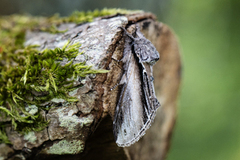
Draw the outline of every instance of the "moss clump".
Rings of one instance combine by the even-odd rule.
[[[11,143],[8,138],[5,132],[5,127],[6,126],[2,125],[0,127],[0,143],[4,143],[9,144]]]
[[[47,49],[40,53],[34,46],[24,48],[16,53],[3,54],[0,65],[0,111],[10,118],[15,129],[23,133],[33,130],[38,131],[44,128],[47,124],[40,115],[38,110],[37,114],[32,114],[28,111],[30,105],[35,105],[44,110],[49,109],[42,105],[54,98],[60,98],[70,102],[78,101],[76,100],[78,99],[68,96],[67,92],[74,90],[73,81],[77,76],[83,77],[91,73],[106,73],[106,70],[92,70],[91,66],[87,66],[82,63],[80,63],[73,65],[71,59],[75,58],[79,54],[78,49],[81,46],[78,44],[71,45],[65,45],[62,49],[58,48],[51,50]],[[67,58],[70,62],[63,66],[59,62],[64,58]]]
[[[57,28],[58,25],[64,23],[78,23],[91,22],[95,19],[93,18],[99,17],[111,15],[118,14],[128,14],[138,12],[140,11],[133,11],[122,9],[115,9],[117,8],[111,9],[105,9],[107,8],[100,10],[97,9],[93,11],[83,12],[78,11],[74,11],[70,16],[66,17],[60,17],[58,16],[60,15],[56,14],[50,18],[49,19],[48,21],[50,21],[52,25],[51,26],[43,27],[39,28],[43,31],[45,31],[53,33],[62,33],[67,31],[59,31]]]
[[[60,17],[58,13],[50,17],[42,17],[27,15],[16,15],[4,16],[0,16],[0,44],[2,42],[1,41],[10,42],[14,40],[15,45],[16,44],[21,44],[24,40],[25,33],[26,29],[36,30],[53,33],[53,34],[66,32],[66,30],[60,32],[57,28],[60,24],[65,23],[75,23],[79,24],[80,23],[91,22],[95,19],[93,18],[104,16],[118,14],[129,14],[138,12],[140,11],[133,11],[122,9],[105,9],[107,8],[100,10],[97,9],[93,11],[84,12],[82,11],[75,11],[70,15],[66,17]]]
[[[105,9],[107,8],[100,10],[97,9],[93,11],[83,12],[76,11],[74,12],[69,16],[62,19],[62,22],[72,22],[76,23],[89,22],[93,21],[94,18],[104,16],[118,14],[128,14],[136,12],[137,11],[133,11],[122,9]]]
[[[9,142],[5,133],[5,126],[9,122],[2,119],[6,118],[9,119],[14,129],[21,133],[25,134],[31,131],[39,131],[45,128],[48,124],[41,115],[39,111],[49,109],[49,107],[45,104],[54,98],[63,99],[69,102],[75,102],[77,99],[66,94],[77,88],[73,86],[73,80],[79,77],[84,77],[88,74],[97,73],[106,73],[106,70],[95,70],[91,69],[91,66],[86,66],[85,63],[73,64],[72,61],[77,55],[82,54],[78,52],[80,44],[75,44],[71,45],[67,44],[62,48],[57,48],[53,50],[47,49],[41,52],[37,51],[36,46],[28,46],[26,47],[23,45],[25,37],[26,30],[35,28],[40,29],[47,31],[49,26],[53,26],[52,33],[58,33],[56,26],[62,23],[70,23],[68,22],[80,23],[93,21],[94,17],[103,16],[119,13],[125,14],[131,12],[126,10],[110,9],[104,9],[100,11],[96,10],[92,12],[75,12],[68,17],[64,17],[54,16],[49,18],[25,16],[21,15],[14,15],[6,17],[0,17],[0,116],[0,143],[9,143]],[[67,59],[68,63],[65,65],[60,65],[60,63],[63,59]],[[35,106],[39,109],[34,108],[34,112],[31,106]]]

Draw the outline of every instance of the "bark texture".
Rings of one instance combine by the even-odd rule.
[[[96,69],[107,69],[110,71],[106,74],[89,75],[86,78],[78,79],[73,83],[80,87],[68,94],[77,97],[80,101],[75,104],[70,104],[60,99],[54,99],[52,103],[60,103],[59,107],[52,108],[47,112],[42,112],[46,120],[50,120],[49,126],[41,132],[31,132],[26,135],[21,135],[11,129],[11,125],[7,129],[7,135],[13,145],[0,144],[0,156],[3,159],[35,159],[80,160],[102,159],[105,160],[111,159],[120,160],[149,160],[147,159],[157,160],[165,158],[170,144],[170,140],[176,118],[177,97],[181,76],[181,63],[177,40],[173,33],[166,25],[156,21],[155,16],[150,13],[139,13],[135,14],[122,16],[113,16],[98,18],[93,22],[80,25],[72,24],[63,24],[58,27],[62,30],[69,29],[66,33],[57,34],[53,35],[48,33],[38,32],[28,32],[26,38],[26,45],[38,44],[40,51],[46,48],[52,49],[58,47],[62,47],[69,39],[71,43],[81,43],[82,45],[79,49],[83,54],[78,56],[74,59],[74,63],[78,63],[86,61],[86,65],[92,65]],[[141,27],[141,30],[145,37],[152,42],[160,54],[160,60],[154,65],[154,78],[156,95],[163,108],[157,110],[157,115],[153,124],[147,132],[145,136],[132,146],[125,148],[121,148],[117,146],[114,140],[112,128],[112,119],[117,101],[119,90],[117,86],[114,90],[110,90],[120,81],[123,72],[121,59],[124,47],[124,39],[122,36],[122,31],[117,27],[134,26],[138,23]],[[60,62],[64,65],[67,61]]]

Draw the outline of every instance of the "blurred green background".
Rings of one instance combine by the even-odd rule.
[[[170,152],[168,156],[168,160],[240,160],[240,126],[239,122],[240,112],[240,0],[209,0],[201,1],[181,0],[183,1],[173,0],[169,14],[165,22],[170,25],[178,36],[182,50],[184,70],[180,99],[179,113]]]
[[[201,1],[183,0],[106,0],[99,1],[89,0],[20,0],[0,0],[0,14],[25,13],[30,13],[34,15],[51,15],[57,12],[64,16],[69,14],[74,10],[85,10],[101,9],[105,7],[112,8],[141,9],[146,11],[150,11],[157,15],[159,20],[167,24],[172,27],[178,37],[181,47],[183,66],[183,77],[179,99],[178,118],[172,140],[171,148],[167,160],[240,160],[240,125],[239,121],[240,111],[240,22],[240,0],[205,0]]]

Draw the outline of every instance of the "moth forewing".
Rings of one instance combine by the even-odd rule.
[[[117,144],[122,147],[128,146],[135,142],[141,128],[144,124],[143,120],[143,116],[142,99],[144,98],[142,92],[143,92],[141,86],[141,77],[139,73],[139,69],[137,59],[131,54],[130,58],[126,64],[128,67],[125,74],[127,74],[126,82],[124,84],[122,88],[119,101],[117,105],[113,125],[115,134],[114,132]]]
[[[156,114],[156,110],[159,106],[158,102],[155,95],[154,90],[152,79],[152,66],[159,58],[159,54],[154,53],[156,49],[149,53],[145,50],[147,49],[149,44],[148,40],[142,35],[139,36],[139,38],[134,39],[134,37],[128,33],[123,27],[125,38],[125,47],[123,55],[128,57],[123,59],[123,66],[124,72],[122,78],[120,82],[122,86],[120,94],[118,103],[116,107],[114,118],[113,127],[114,136],[117,144],[121,147],[126,147],[136,142],[144,135],[146,131],[150,126]],[[133,41],[133,45],[129,44]],[[150,49],[153,45],[151,43]]]

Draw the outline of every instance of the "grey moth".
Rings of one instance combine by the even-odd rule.
[[[120,27],[124,32],[125,39],[125,43],[123,55],[123,67],[124,71],[123,75],[119,84],[121,89],[118,102],[115,111],[113,123],[113,131],[115,140],[118,146],[123,147],[128,147],[136,142],[144,135],[146,131],[150,126],[153,121],[156,114],[156,110],[161,106],[156,97],[153,84],[152,67],[155,63],[160,58],[159,54],[156,49],[150,41],[145,38],[138,27],[136,29],[136,38],[134,37],[125,30],[125,28]]]

